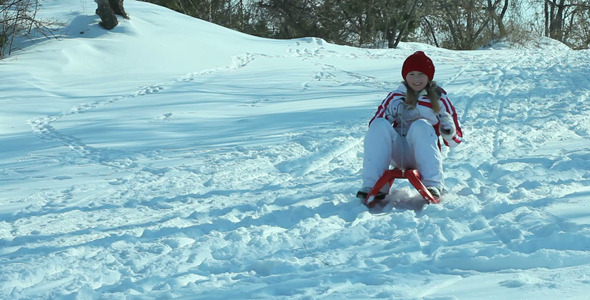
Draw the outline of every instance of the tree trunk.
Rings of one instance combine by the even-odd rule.
[[[118,25],[118,21],[116,15],[119,15],[127,19],[129,18],[124,9],[123,4],[123,0],[95,0],[98,6],[96,12],[96,13],[101,19],[99,25],[108,30],[112,29]]]
[[[130,19],[129,18],[125,11],[123,5],[123,1],[125,0],[109,0],[109,3],[111,7],[116,15],[119,15],[126,19]]]

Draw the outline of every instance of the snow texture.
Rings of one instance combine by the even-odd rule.
[[[40,15],[64,22],[60,39],[33,41],[0,63],[0,299],[539,299],[585,299],[590,287],[590,51],[574,51],[547,39],[526,47],[502,47],[471,51],[452,51],[414,43],[402,43],[399,49],[374,50],[333,45],[317,38],[274,40],[250,36],[143,2],[125,1],[130,18],[111,31],[100,29],[92,0],[47,0]],[[408,182],[398,180],[386,206],[370,212],[354,196],[361,183],[362,143],[368,122],[382,98],[399,84],[401,63],[416,50],[423,50],[436,62],[436,79],[448,92],[457,109],[466,135],[462,146],[443,150],[447,190],[441,205],[422,205]]]

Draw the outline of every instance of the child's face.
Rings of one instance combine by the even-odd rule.
[[[421,72],[417,71],[412,71],[407,74],[407,75],[405,79],[407,83],[414,91],[418,92],[424,89],[428,83],[428,79],[427,75]]]

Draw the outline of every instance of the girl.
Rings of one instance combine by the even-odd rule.
[[[462,133],[455,109],[444,90],[436,85],[433,80],[435,69],[431,59],[423,51],[418,51],[408,57],[404,62],[401,73],[404,80],[397,90],[390,93],[380,105],[375,115],[369,122],[369,128],[364,141],[363,186],[356,196],[364,199],[385,170],[391,166],[401,169],[417,169],[420,173],[424,184],[434,197],[439,198],[444,188],[440,136],[448,147],[453,147],[462,142]],[[375,198],[379,200],[385,198],[389,191],[390,186],[386,185]]]

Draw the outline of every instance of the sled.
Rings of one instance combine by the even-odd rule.
[[[365,205],[371,208],[379,201],[375,201],[375,197],[379,192],[384,185],[389,183],[390,188],[391,187],[395,179],[399,178],[408,179],[413,186],[417,189],[420,194],[428,204],[435,204],[440,202],[440,198],[435,198],[427,189],[424,185],[421,180],[421,176],[418,170],[414,169],[408,169],[404,170],[398,169],[390,169],[386,170],[367,195],[365,201]]]

